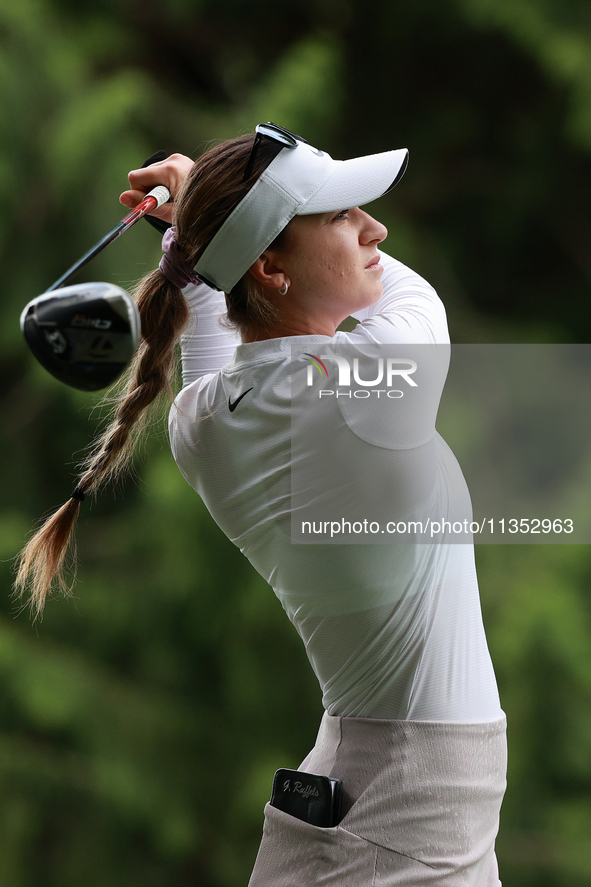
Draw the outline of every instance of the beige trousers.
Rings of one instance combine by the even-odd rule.
[[[345,816],[336,828],[314,827],[270,806],[266,805],[263,838],[248,887],[436,887],[500,887],[494,845],[499,823],[500,808],[506,784],[506,719],[484,724],[467,724],[398,720],[394,721],[332,717],[324,714],[315,746],[299,769],[343,780]]]

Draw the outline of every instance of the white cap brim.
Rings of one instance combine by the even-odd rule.
[[[335,170],[312,198],[296,214],[309,214],[334,211],[365,205],[382,196],[394,187],[405,171],[408,161],[408,152],[405,148],[382,153],[365,156],[344,161],[332,161]]]

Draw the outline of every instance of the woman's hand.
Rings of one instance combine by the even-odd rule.
[[[150,214],[172,224],[173,208],[173,201],[180,188],[193,165],[193,160],[183,154],[173,154],[164,160],[154,163],[147,167],[131,171],[128,176],[131,190],[124,191],[120,196],[120,203],[127,207],[132,208],[138,205],[148,192],[157,185],[165,185],[172,195],[172,200]]]

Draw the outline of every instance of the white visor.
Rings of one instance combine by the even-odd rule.
[[[229,293],[255,261],[268,247],[294,216],[343,210],[369,203],[389,191],[397,182],[405,171],[408,159],[407,148],[341,161],[336,160],[306,143],[298,141],[296,148],[282,149],[222,225],[201,256],[195,267],[196,274],[213,288]]]

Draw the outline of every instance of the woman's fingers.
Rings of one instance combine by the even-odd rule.
[[[130,189],[123,192],[120,196],[120,201],[125,207],[133,208],[138,205],[146,194],[157,185],[165,185],[171,193],[173,202],[194,162],[184,155],[174,154],[164,160],[143,168],[132,170],[128,176]],[[172,222],[173,208],[171,201],[151,214],[163,219],[168,222]]]
[[[120,196],[120,203],[127,207],[131,208],[135,208],[141,201],[145,196],[147,192],[142,192],[133,190],[129,190],[124,192]]]

